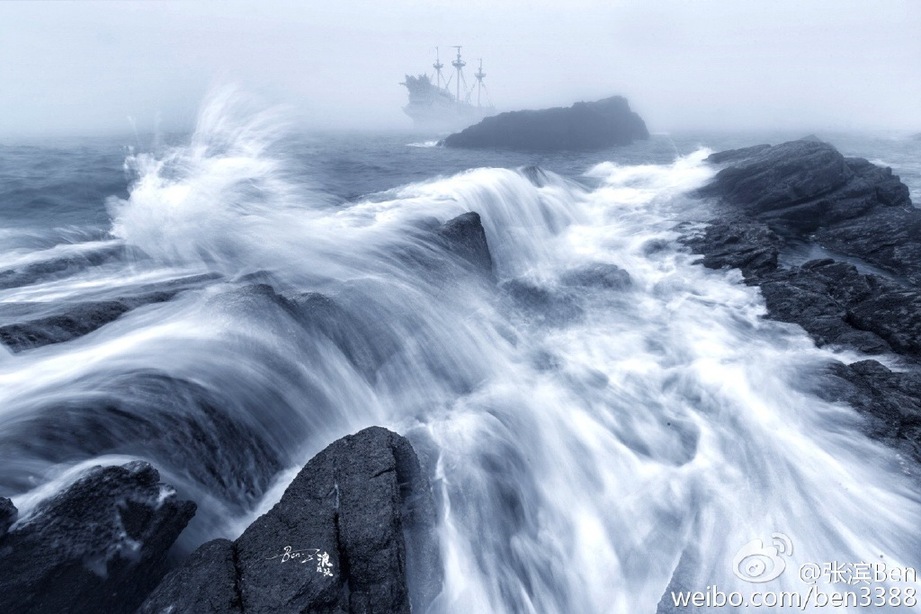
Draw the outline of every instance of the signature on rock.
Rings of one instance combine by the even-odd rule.
[[[280,559],[281,563],[292,562],[302,564],[306,564],[311,561],[316,561],[316,572],[328,577],[332,577],[332,568],[333,566],[328,553],[317,549],[308,549],[296,550],[289,545],[284,547],[281,553],[267,558],[266,560],[271,560]]]

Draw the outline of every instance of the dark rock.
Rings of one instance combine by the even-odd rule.
[[[225,539],[216,539],[202,545],[185,560],[182,565],[169,573],[138,610],[138,614],[177,614],[181,612],[200,614],[243,614],[242,603],[237,585],[238,581],[233,543]]]
[[[334,442],[307,463],[272,510],[255,521],[230,547],[223,542],[206,544],[182,567],[172,572],[142,608],[141,612],[192,611],[394,613],[425,610],[441,590],[439,554],[434,534],[434,506],[430,489],[409,441],[383,428],[372,427]],[[209,610],[219,604],[235,608],[238,602],[241,609]],[[232,559],[235,581],[231,583],[228,563]]]
[[[849,313],[849,321],[858,328],[871,331],[883,338],[897,351],[921,357],[921,292],[914,290],[896,290],[883,292],[856,305]]]
[[[90,333],[115,320],[125,313],[142,305],[167,301],[174,297],[177,291],[165,291],[140,296],[107,301],[79,303],[63,306],[61,313],[29,321],[0,327],[0,342],[15,352],[51,344],[64,342]]]
[[[778,320],[800,324],[820,346],[830,344],[855,348],[866,353],[875,354],[888,352],[892,349],[883,337],[877,334],[873,328],[855,322],[852,317],[852,310],[874,295],[885,282],[871,275],[860,274],[854,265],[827,259],[808,262],[801,266],[782,270],[757,278],[771,318]]]
[[[916,285],[921,284],[921,211],[914,209],[889,208],[873,211],[862,217],[836,224],[830,227],[816,229],[815,240],[830,249],[840,253],[856,256],[886,271],[899,276]]]
[[[441,227],[436,230],[437,235],[445,241],[449,250],[472,265],[478,270],[491,276],[493,272],[493,264],[485,233],[479,214],[475,212],[468,212],[445,222]]]
[[[107,454],[130,454],[143,447],[146,458],[168,473],[182,476],[220,498],[226,510],[233,514],[241,514],[255,504],[284,465],[281,460],[303,435],[293,426],[286,431],[271,428],[276,420],[266,408],[282,405],[281,392],[276,396],[270,391],[242,387],[225,392],[153,371],[130,371],[126,373],[103,372],[99,379],[81,382],[80,392],[64,403],[53,394],[46,406],[35,406],[29,417],[6,425],[0,433],[0,464],[11,459],[35,461],[38,466],[61,463],[73,463]],[[30,474],[11,472],[0,486],[13,493],[29,488]]]
[[[591,263],[567,271],[560,277],[560,281],[564,286],[583,287],[594,287],[599,288],[621,290],[630,286],[632,281],[628,272],[613,264],[605,263]]]
[[[0,498],[0,538],[2,538],[16,520],[18,516],[18,511],[9,498]]]
[[[164,575],[168,550],[195,512],[195,503],[179,500],[172,489],[159,483],[159,474],[149,464],[137,461],[120,467],[95,467],[66,489],[43,502],[0,541],[0,612],[133,612]]]
[[[803,231],[812,231],[827,212],[830,202],[821,198],[846,184],[850,175],[843,156],[828,144],[809,141],[794,141],[767,148],[748,148],[748,156],[740,157],[738,150],[722,154],[730,157],[732,165],[720,171],[711,183],[700,190],[701,195],[719,197],[724,201],[739,207],[760,220],[775,220],[779,218]]]
[[[903,450],[916,461],[921,459],[921,375],[918,371],[894,372],[875,360],[865,360],[850,364],[834,363],[829,366],[818,392],[823,398],[832,401],[846,402],[863,414],[866,420],[865,427],[868,434]]]
[[[444,141],[444,146],[468,148],[496,148],[530,151],[596,150],[618,145],[630,144],[634,139],[646,139],[649,135],[644,122],[638,115],[630,110],[627,99],[616,96],[593,102],[579,102],[568,108],[556,108],[508,112],[485,118],[479,123],[447,137]]]
[[[702,234],[684,237],[681,241],[697,252],[705,255],[701,262],[708,268],[739,268],[746,275],[773,271],[777,267],[779,251],[784,241],[764,224],[756,222],[723,222],[715,221],[705,229]]]
[[[878,167],[861,158],[846,158],[830,145],[816,140],[799,140],[772,146],[760,146],[715,154],[709,159],[716,163],[729,163],[698,194],[716,198],[726,207],[724,212],[736,221],[758,221],[766,223],[779,234],[788,238],[809,239],[814,233],[818,241],[840,253],[860,258],[887,271],[906,276],[916,283],[921,281],[921,212],[912,208],[908,189],[890,169]]]
[[[860,158],[845,158],[827,144],[811,139],[774,146],[763,146],[713,154],[710,162],[728,164],[700,194],[717,198],[719,217],[701,234],[685,237],[682,242],[704,256],[702,263],[711,268],[739,267],[748,284],[760,286],[770,318],[801,325],[819,345],[833,344],[876,355],[895,351],[917,365],[921,360],[921,212],[912,208],[907,189],[888,168],[879,168]],[[816,393],[830,400],[850,403],[864,416],[867,433],[905,451],[917,462],[921,462],[921,374],[914,365],[904,373],[892,372],[877,361],[867,360],[848,365],[835,364],[828,368]],[[826,252],[844,254],[860,265],[828,258],[807,262],[799,266],[780,266],[780,256],[787,245],[819,242]]]

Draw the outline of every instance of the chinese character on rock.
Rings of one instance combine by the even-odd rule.
[[[326,551],[321,553],[317,554],[317,567],[316,571],[326,576],[332,577],[332,564],[329,555]]]

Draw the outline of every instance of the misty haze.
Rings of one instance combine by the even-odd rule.
[[[400,110],[406,96],[399,84],[405,74],[430,73],[436,45],[448,56],[452,45],[462,45],[471,65],[482,58],[494,104],[501,110],[565,105],[616,94],[625,95],[656,132],[689,129],[888,129],[920,131],[921,69],[921,6],[912,1],[743,1],[579,2],[415,2],[311,4],[273,1],[264,6],[249,2],[17,2],[0,4],[0,110],[0,135],[113,133],[129,130],[128,116],[149,132],[159,114],[164,130],[191,130],[197,108],[210,86],[227,79],[273,103],[289,103],[308,127],[408,128],[412,125]]]
[[[921,3],[914,0],[548,1],[358,2],[0,2],[0,613],[120,613],[677,614],[684,612],[917,612],[921,557],[921,46]]]

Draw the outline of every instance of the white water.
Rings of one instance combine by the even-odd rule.
[[[273,156],[266,117],[239,122],[225,97],[204,113],[192,145],[131,160],[140,174],[128,201],[111,201],[114,236],[149,256],[125,262],[110,278],[167,271],[219,271],[226,279],[167,303],[144,307],[78,340],[0,358],[0,433],[75,400],[102,398],[140,405],[136,417],[158,422],[195,404],[165,405],[161,389],[131,383],[152,372],[191,382],[251,438],[225,442],[216,460],[221,481],[193,473],[203,452],[166,441],[161,451],[120,422],[113,435],[135,437],[127,447],[83,447],[83,456],[108,453],[150,458],[182,492],[197,499],[202,508],[186,539],[193,542],[234,531],[276,498],[297,467],[334,438],[376,423],[408,435],[423,455],[438,499],[446,588],[433,609],[440,612],[653,613],[683,554],[695,562],[682,569],[682,585],[692,590],[803,590],[795,572],[800,563],[876,561],[918,567],[921,501],[893,451],[859,435],[856,413],[805,393],[812,372],[830,358],[794,327],[767,321],[757,290],[741,285],[739,273],[705,270],[677,245],[675,226],[702,206],[683,195],[711,177],[702,151],[665,166],[598,165],[587,173],[600,184],[591,191],[546,172],[537,185],[515,170],[479,169],[336,207],[287,181],[284,161]],[[549,306],[520,304],[505,290],[467,272],[428,240],[432,217],[441,222],[471,209],[481,214],[500,283],[522,278],[553,293]],[[250,292],[242,275],[258,271],[286,296],[313,290],[330,295],[353,319],[343,325],[365,358],[355,364],[331,338],[304,325],[265,293]],[[732,557],[743,544],[781,531],[795,544],[790,570],[768,586],[749,585],[732,574]],[[14,501],[31,506],[47,479],[66,477],[74,459],[42,455],[60,445],[53,440],[32,450],[5,454],[9,469],[43,477]],[[633,283],[625,289],[563,287],[561,276],[585,264],[612,263],[628,272]],[[95,274],[30,287],[31,300],[73,295]],[[259,497],[275,475],[281,476],[264,501]]]

